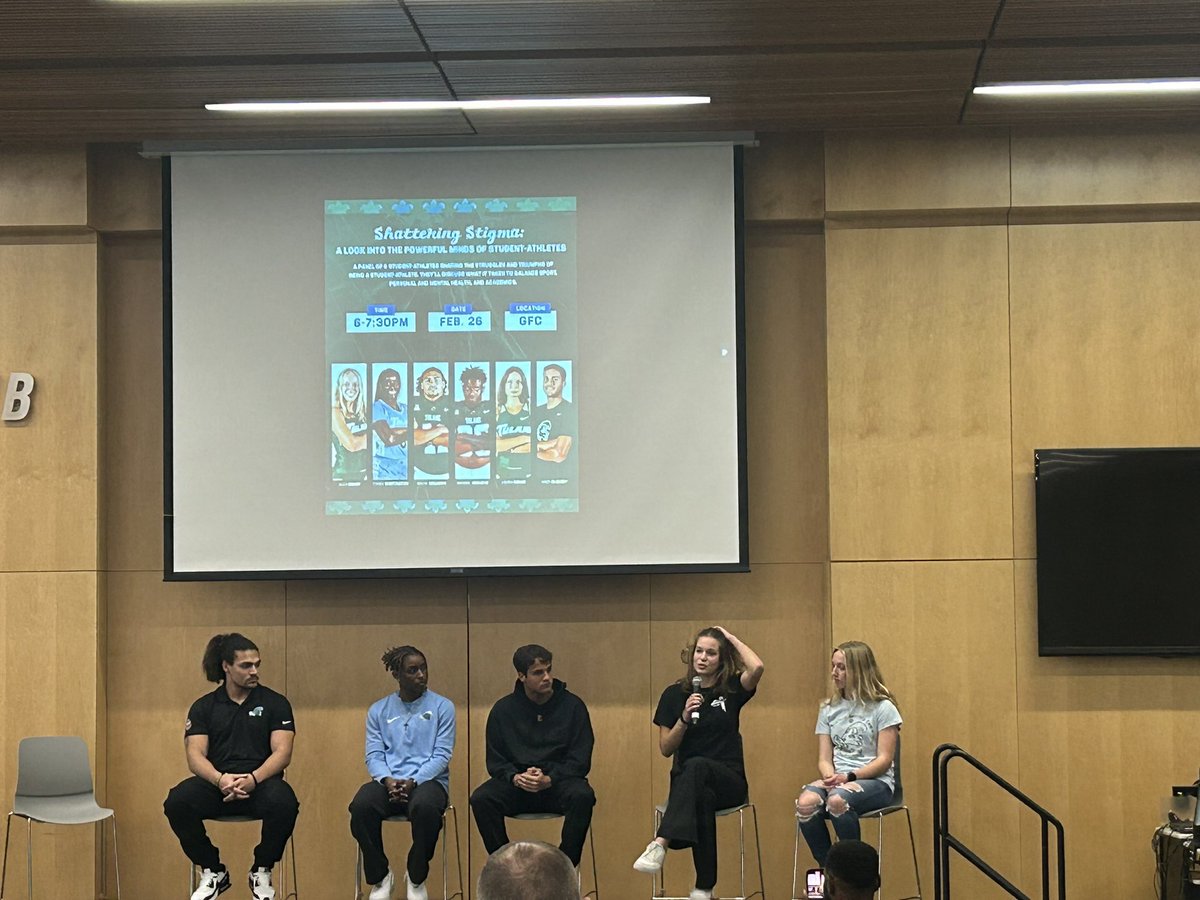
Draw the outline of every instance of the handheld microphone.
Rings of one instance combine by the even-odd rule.
[[[697,675],[692,678],[692,692],[697,694],[701,692],[701,678]],[[698,722],[699,718],[699,709],[695,709],[691,714],[691,723],[694,724]]]

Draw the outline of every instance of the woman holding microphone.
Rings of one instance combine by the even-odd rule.
[[[711,900],[717,876],[715,811],[745,802],[748,791],[739,725],[741,708],[753,698],[764,670],[763,662],[751,648],[720,625],[702,629],[680,656],[687,668],[683,677],[663,690],[653,721],[659,728],[659,747],[664,757],[673,757],[668,802],[656,836],[633,865],[637,871],[653,874],[661,869],[667,849],[692,848],[697,881],[690,900]]]

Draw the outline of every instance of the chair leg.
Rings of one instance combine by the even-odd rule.
[[[354,894],[354,900],[362,900],[362,868],[363,862],[361,848],[356,843],[355,887]]]
[[[288,844],[291,851],[291,867],[292,871],[291,884],[291,891],[284,894],[284,900],[299,900],[298,895],[297,861],[296,856],[294,834],[289,840]],[[284,861],[281,859],[281,868],[282,870]]]
[[[457,810],[452,804],[449,809],[452,814],[455,841],[458,878],[458,890],[453,894],[449,894],[448,881],[444,878],[443,887],[445,900],[465,899],[466,894],[463,879],[461,846],[457,818]],[[449,849],[445,843],[443,847],[443,854]]]
[[[117,832],[117,825],[114,812],[111,818],[113,838],[113,853],[117,900],[120,900],[121,893],[120,888],[119,863]]]
[[[799,900],[796,895],[797,882],[798,876],[798,859],[800,834],[799,825],[799,821],[797,818],[795,830],[795,839],[793,861],[793,873],[791,893],[791,900]]]
[[[884,862],[884,827],[884,816],[879,816],[877,820],[878,822],[878,850],[879,870],[881,874],[884,870],[883,866]],[[882,888],[882,878],[880,878],[880,885],[875,894],[877,898],[881,896]]]
[[[742,900],[746,900],[745,881],[745,847],[744,824],[744,809],[738,811],[739,821],[739,896]]]
[[[759,878],[759,889],[755,893],[765,899],[765,885],[763,873],[761,850],[761,836],[757,819],[756,807],[751,804],[751,808],[755,837],[757,865]]]
[[[913,834],[911,816],[907,807],[905,807],[905,812],[910,838],[910,845],[912,852],[915,880],[916,878],[917,892],[916,900],[921,900],[922,896],[919,867]]]
[[[3,900],[4,892],[4,888],[6,881],[9,838],[11,823],[11,819],[14,813],[10,812],[6,818],[6,822],[4,851],[2,868],[0,868],[0,900]]]
[[[594,843],[594,830],[589,827],[588,833],[588,837],[591,855],[593,879],[593,890],[583,895],[585,900],[589,897],[593,897],[597,900],[599,900],[598,877],[597,871],[596,854]]]
[[[664,865],[660,868],[658,873],[652,875],[652,899],[662,897],[666,895],[665,882],[665,858]],[[655,814],[654,831],[656,835],[661,825],[662,815],[656,807]]]
[[[28,900],[33,900],[33,858],[32,835],[32,820],[27,818],[27,858]]]

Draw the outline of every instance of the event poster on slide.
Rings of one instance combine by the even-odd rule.
[[[573,512],[579,509],[579,439],[575,238],[576,197],[442,197],[394,199],[326,199],[325,206],[326,335],[325,382],[332,402],[326,511],[327,515]]]

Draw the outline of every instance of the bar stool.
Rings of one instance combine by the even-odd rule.
[[[278,865],[280,876],[279,891],[281,895],[281,900],[298,900],[298,885],[296,859],[293,836],[289,838],[284,851],[285,855]],[[261,821],[261,817],[256,817],[245,815],[227,815],[205,820],[220,823],[240,823]],[[198,867],[189,862],[189,890],[193,892],[197,889],[198,873]],[[291,853],[291,890],[287,891],[288,885],[285,860],[289,849]]]
[[[443,890],[443,900],[452,900],[465,897],[463,883],[461,850],[456,809],[452,804],[448,804],[442,815],[443,823],[442,835],[440,840],[442,860]],[[448,860],[446,842],[448,841],[446,823],[448,813],[452,817],[458,877],[458,890],[452,894],[448,892]],[[356,863],[354,900],[362,900],[362,874],[363,860],[361,850],[356,844]],[[382,821],[387,822],[407,823],[409,820],[406,814],[397,814],[387,817]]]
[[[748,800],[743,804],[715,811],[717,819],[737,813],[738,817],[739,841],[739,895],[731,898],[723,898],[723,900],[748,900],[756,896],[765,898],[761,850],[761,842],[755,805]],[[753,824],[759,882],[759,889],[746,895],[745,870],[745,812],[748,808],[750,812]],[[656,875],[652,876],[652,900],[690,900],[686,897],[671,897],[665,894],[665,865]],[[657,832],[666,809],[666,804],[660,804],[655,807],[655,834]]]
[[[593,876],[593,889],[583,894],[584,900],[589,897],[593,897],[599,900],[599,896],[596,857],[594,846],[594,834],[593,830],[589,824],[588,833],[588,843],[591,859],[591,865]],[[532,812],[530,813],[523,813],[506,816],[506,818],[528,821],[543,820],[563,818],[563,814],[551,812]]]
[[[859,821],[873,819],[878,821],[878,851],[881,875],[883,870],[883,818],[902,811],[906,817],[917,890],[917,894],[902,900],[921,900],[921,887],[919,869],[909,808],[904,804],[903,786],[901,779],[901,742],[898,736],[894,759],[894,779],[895,785],[891,801],[888,806],[859,815]],[[792,889],[791,896],[793,900],[804,900],[796,895],[798,875],[798,858],[800,847],[801,833],[797,816]]]

